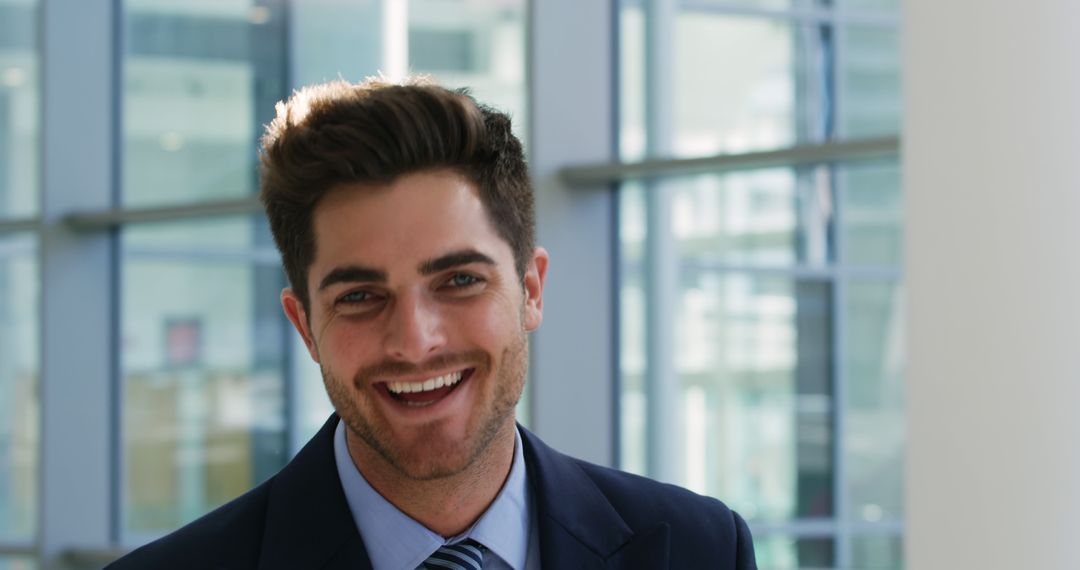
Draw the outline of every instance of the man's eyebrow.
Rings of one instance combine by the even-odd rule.
[[[418,271],[423,275],[430,275],[453,267],[475,263],[480,263],[493,266],[497,265],[495,261],[487,255],[475,250],[462,250],[449,253],[445,255],[423,262],[419,267]]]
[[[321,281],[318,288],[321,291],[332,285],[339,283],[372,282],[384,283],[388,280],[385,271],[359,266],[349,265],[335,268],[326,275]]]

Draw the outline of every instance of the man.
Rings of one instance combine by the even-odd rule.
[[[533,194],[520,143],[511,133],[509,118],[458,93],[418,79],[401,86],[370,79],[359,85],[337,82],[303,89],[281,105],[263,140],[262,198],[291,286],[282,293],[282,306],[320,368],[336,414],[282,471],[248,493],[178,531],[123,558],[112,568],[417,569],[715,568],[755,569],[750,535],[743,520],[717,500],[562,456],[515,423],[514,410],[523,388],[528,358],[527,334],[541,324],[548,253],[534,244]]]

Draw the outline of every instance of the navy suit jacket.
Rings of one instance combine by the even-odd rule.
[[[542,566],[546,569],[683,569],[756,570],[750,533],[744,521],[719,501],[676,487],[577,460],[557,452],[522,428],[523,452],[535,501]],[[342,491],[333,453],[333,433],[339,418],[334,414],[312,440],[279,473],[242,496],[169,535],[134,551],[106,568],[110,570],[151,569],[252,570],[366,570],[372,567]]]

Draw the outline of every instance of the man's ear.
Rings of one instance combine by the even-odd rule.
[[[281,301],[285,314],[303,339],[311,357],[317,363],[319,363],[318,351],[312,334],[310,328],[310,322],[304,305],[292,288],[285,288],[281,294]]]
[[[548,267],[549,257],[547,251],[538,246],[534,251],[532,257],[526,267],[523,281],[525,295],[523,311],[523,325],[526,331],[536,330],[542,322],[542,314],[543,300],[542,295]]]

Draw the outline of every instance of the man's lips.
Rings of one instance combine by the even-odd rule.
[[[376,384],[377,389],[395,402],[413,407],[419,407],[431,405],[438,402],[453,392],[470,378],[475,368],[468,368],[421,380],[411,381],[395,380],[381,381]]]

